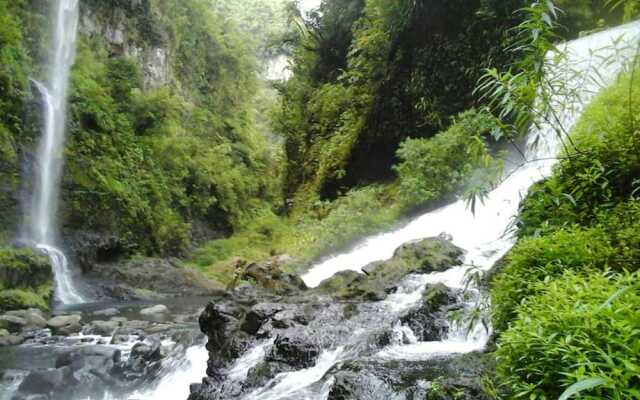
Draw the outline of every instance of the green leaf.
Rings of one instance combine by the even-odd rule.
[[[588,378],[575,383],[565,390],[563,394],[559,398],[559,400],[567,400],[583,391],[593,389],[597,387],[608,385],[609,381],[603,378],[596,377],[594,378]]]

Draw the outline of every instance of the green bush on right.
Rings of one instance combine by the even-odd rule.
[[[557,400],[566,389],[579,382],[595,382],[596,387],[585,390],[573,397],[587,400],[604,399],[628,400],[640,398],[640,293],[640,273],[613,274],[607,271],[588,274],[569,271],[558,279],[535,284],[535,290],[543,294],[533,297],[519,308],[517,320],[509,330],[502,334],[496,354],[498,361],[498,373],[502,384],[511,392],[505,398],[524,398],[532,400]]]

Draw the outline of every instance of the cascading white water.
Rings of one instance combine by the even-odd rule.
[[[461,200],[419,217],[400,229],[366,239],[351,251],[330,257],[312,267],[302,278],[313,288],[338,272],[348,270],[358,271],[371,262],[390,258],[398,247],[405,243],[446,232],[452,235],[455,244],[467,250],[464,267],[455,267],[440,273],[410,276],[395,294],[388,297],[384,304],[390,313],[405,310],[418,302],[427,284],[442,283],[453,288],[464,288],[466,272],[471,265],[487,271],[514,245],[515,239],[506,232],[513,218],[517,215],[519,203],[530,186],[550,174],[561,144],[553,127],[547,124],[542,124],[530,132],[526,157],[530,161],[507,177],[472,214]],[[563,126],[565,131],[571,130],[585,106],[602,88],[612,83],[623,69],[633,60],[640,37],[640,22],[635,22],[567,43],[561,49],[567,56],[546,72],[567,86],[566,92],[573,92],[574,96],[551,98],[551,104],[559,120],[554,122]],[[421,360],[444,354],[465,353],[484,349],[490,334],[479,323],[469,332],[454,323],[446,340],[433,342],[419,342],[412,340],[407,328],[396,326],[396,333],[408,338],[401,343],[397,341],[377,354],[380,359]],[[314,384],[310,378],[305,385],[298,383],[299,388]],[[308,399],[325,399],[323,394]],[[277,394],[271,394],[270,400],[280,398]],[[553,60],[555,55],[550,53],[549,60]]]
[[[59,0],[54,2],[54,24],[49,76],[46,84],[33,81],[41,94],[44,112],[44,125],[37,155],[37,172],[35,178],[29,221],[29,234],[36,247],[48,254],[54,269],[56,285],[56,297],[62,304],[74,304],[84,302],[83,298],[73,285],[72,275],[66,257],[62,251],[56,247],[56,217],[60,179],[62,169],[66,127],[67,97],[70,71],[74,61],[79,13],[78,0]]]
[[[532,161],[513,173],[493,191],[483,203],[476,208],[475,215],[469,211],[462,200],[425,214],[415,219],[400,229],[365,239],[351,251],[332,256],[313,266],[303,277],[308,286],[315,287],[338,272],[346,270],[360,271],[366,265],[375,261],[389,259],[400,245],[411,241],[433,236],[445,232],[452,235],[454,243],[467,251],[466,264],[490,269],[494,262],[509,250],[514,240],[504,233],[511,221],[517,214],[519,203],[531,185],[549,175],[560,146],[555,129],[542,123],[541,128],[532,130],[529,137],[529,147],[526,152],[527,158]],[[547,72],[556,75],[558,81],[562,81],[570,88],[566,91],[578,94],[576,98],[555,98],[550,100],[565,131],[570,131],[584,107],[602,87],[612,82],[624,66],[635,54],[634,44],[640,34],[640,21],[598,33],[570,42],[563,46],[566,56],[557,67]],[[442,281],[451,286],[460,286],[466,268],[455,268],[438,275],[437,281]],[[615,60],[603,60],[615,54]],[[539,143],[535,148],[530,145],[535,142]]]
[[[315,9],[319,8],[321,4],[321,0],[300,0],[299,5],[299,7],[303,15],[306,15],[306,13],[310,12]]]

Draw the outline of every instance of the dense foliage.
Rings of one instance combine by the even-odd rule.
[[[397,146],[406,137],[429,137],[448,125],[449,118],[473,105],[472,90],[482,68],[507,57],[500,53],[500,47],[489,43],[501,43],[503,31],[515,22],[512,14],[516,1],[504,6],[474,1],[449,2],[411,1],[390,2],[373,0],[364,2],[332,0],[323,2],[320,15],[316,15],[303,31],[295,51],[295,76],[282,87],[282,107],[275,117],[276,129],[285,136],[287,160],[285,186],[286,196],[303,204],[316,196],[332,198],[343,190],[356,184],[391,177]]]
[[[397,153],[400,163],[393,167],[397,173],[400,184],[400,194],[405,204],[414,205],[437,199],[447,194],[454,193],[484,167],[490,167],[491,157],[485,137],[496,127],[495,120],[489,115],[471,110],[458,116],[446,131],[437,134],[431,139],[408,139],[401,143]]]
[[[568,271],[562,276],[549,282],[541,281],[535,284],[536,291],[543,293],[531,299],[519,309],[519,317],[514,324],[501,338],[501,344],[497,352],[499,372],[515,397],[534,399],[558,399],[565,389],[578,382],[593,382],[578,397],[582,399],[637,399],[640,395],[640,322],[638,308],[640,301],[639,273],[618,275],[599,272],[576,274]]]
[[[500,359],[499,377],[506,390],[506,397],[526,397],[534,399],[554,399],[574,385],[585,385],[581,398],[633,399],[638,397],[638,368],[637,349],[640,344],[637,327],[638,303],[637,270],[640,265],[637,184],[640,161],[637,150],[639,144],[637,111],[640,107],[640,88],[631,77],[627,76],[605,91],[587,108],[572,133],[575,149],[569,150],[555,169],[552,177],[533,188],[523,205],[519,221],[521,240],[508,256],[503,269],[492,284],[495,328],[502,333],[497,354]]]

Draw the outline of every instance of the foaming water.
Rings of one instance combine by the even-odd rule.
[[[49,76],[46,84],[33,80],[32,81],[40,93],[43,105],[43,130],[38,149],[34,189],[28,220],[29,224],[28,230],[29,238],[50,257],[55,275],[57,300],[64,304],[82,303],[84,299],[74,286],[67,259],[61,250],[56,247],[56,215],[58,207],[60,179],[62,170],[65,138],[68,89],[71,68],[74,62],[79,13],[78,0],[59,0],[54,2],[54,29],[52,37],[52,50]]]
[[[191,383],[200,382],[206,374],[208,353],[203,343],[189,348],[184,358],[179,360],[175,360],[162,367],[168,372],[161,381],[153,387],[142,390],[126,398],[126,399],[145,400],[172,400],[185,399],[189,397],[189,386]],[[125,400],[113,398],[109,400]]]
[[[487,271],[514,245],[515,239],[508,231],[513,218],[517,215],[519,204],[531,185],[550,175],[562,145],[557,133],[550,124],[541,123],[530,132],[525,156],[527,160],[521,167],[511,172],[501,184],[495,188],[473,214],[461,200],[419,217],[400,229],[365,239],[351,251],[332,256],[313,266],[303,277],[308,286],[315,287],[338,272],[348,270],[359,271],[369,263],[390,258],[398,247],[405,243],[438,235],[443,232],[450,234],[455,244],[466,250],[464,266],[451,268],[444,272],[408,277],[394,294],[390,295],[383,304],[391,312],[400,312],[418,303],[427,284],[442,283],[451,288],[465,288],[469,265]],[[640,37],[640,22],[636,22],[567,43],[560,48],[566,56],[547,72],[554,80],[562,82],[566,87],[565,93],[550,100],[554,113],[553,124],[567,132],[571,130],[584,108],[600,90],[613,82],[629,65],[635,54],[635,46]],[[438,356],[483,350],[491,333],[491,329],[478,322],[472,326],[462,323],[450,323],[449,336],[443,341],[421,342],[412,340],[407,327],[396,326],[394,330],[395,339],[391,345],[376,354],[381,360],[426,360]],[[465,306],[473,307],[483,294],[471,289],[472,297]],[[556,54],[549,54],[549,60],[553,60]],[[327,397],[314,397],[321,400]]]
[[[249,370],[257,365],[260,361],[264,360],[268,348],[272,346],[275,339],[270,339],[256,346],[248,351],[245,355],[238,359],[234,365],[229,371],[227,375],[229,379],[236,381],[241,381],[247,378]]]
[[[258,390],[246,396],[244,400],[268,400],[299,399],[310,399],[323,398],[317,396],[325,396],[329,393],[324,385],[316,392],[309,388],[310,385],[321,380],[328,371],[336,364],[348,357],[343,346],[331,351],[326,350],[322,352],[315,366],[302,370],[280,374],[265,387]]]
[[[63,304],[77,304],[86,301],[76,289],[73,283],[73,275],[69,265],[68,260],[62,251],[53,246],[42,244],[38,244],[36,247],[46,253],[50,260],[52,265],[54,274],[56,298]]]

